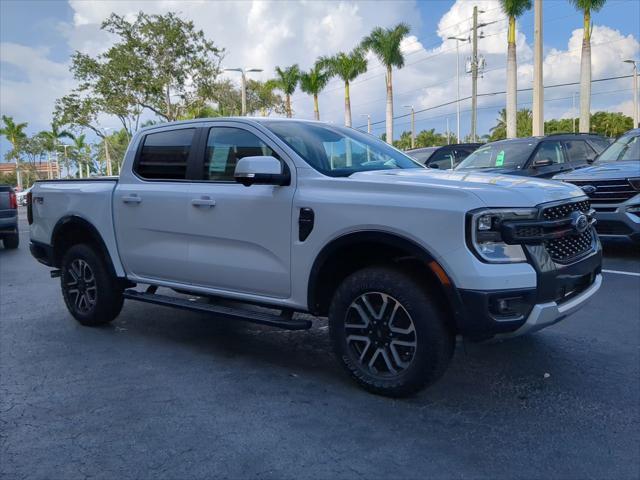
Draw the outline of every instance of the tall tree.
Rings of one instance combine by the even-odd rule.
[[[508,42],[507,57],[507,79],[506,102],[506,134],[507,138],[515,138],[517,134],[516,118],[517,106],[517,73],[516,38],[516,19],[531,8],[531,0],[500,0],[502,9],[509,21],[507,41]]]
[[[300,86],[303,92],[313,96],[314,106],[314,116],[315,120],[320,120],[318,97],[319,93],[324,89],[330,78],[330,74],[326,70],[318,61],[308,72],[301,72],[300,77]]]
[[[349,53],[340,52],[334,56],[328,57],[321,57],[319,63],[326,68],[332,76],[338,76],[344,83],[345,122],[345,126],[352,127],[352,121],[350,99],[350,83],[358,76],[367,71],[367,62],[362,48],[357,48]]]
[[[524,137],[531,136],[532,132],[532,125],[533,119],[531,110],[524,108],[517,111],[516,117],[517,135],[519,137]],[[490,141],[494,141],[504,139],[506,138],[507,121],[506,114],[506,109],[501,109],[499,113],[499,117],[495,126],[490,129],[491,134],[489,138]]]
[[[580,85],[580,106],[579,129],[580,133],[588,133],[590,129],[591,80],[591,36],[592,30],[591,13],[599,11],[605,4],[607,0],[569,0],[577,9],[583,13],[583,38],[581,56]]]
[[[291,66],[282,69],[278,66],[275,67],[276,77],[274,81],[278,89],[282,91],[285,95],[285,108],[287,117],[292,118],[291,101],[291,95],[294,93],[300,78],[300,70],[298,65],[295,64]]]
[[[16,163],[16,183],[19,189],[22,189],[22,178],[20,172],[20,154],[21,144],[26,140],[26,135],[24,131],[28,125],[27,123],[15,123],[14,118],[4,115],[3,114],[2,119],[4,126],[0,128],[0,135],[4,135],[11,144],[13,149],[7,154],[7,159],[14,159]]]
[[[90,166],[89,145],[86,141],[86,134],[81,134],[73,137],[72,148],[72,157],[76,165],[79,176],[81,179],[86,174],[88,178],[90,171]]]
[[[73,134],[67,130],[61,130],[59,125],[54,121],[51,125],[51,130],[47,130],[39,132],[38,135],[42,140],[42,144],[45,151],[47,152],[50,169],[51,169],[51,154],[56,151],[56,161],[58,157],[57,154],[61,139],[65,138],[72,139],[74,138]],[[59,161],[57,161],[58,168],[59,168]],[[66,165],[67,171],[68,173],[68,165]],[[52,171],[50,175],[54,175]]]
[[[400,68],[404,67],[404,56],[400,47],[403,39],[409,34],[410,30],[409,24],[401,23],[392,28],[375,27],[369,35],[364,38],[361,45],[363,49],[372,51],[386,69],[386,73],[385,77],[387,97],[386,104],[386,141],[391,144],[393,140],[393,100],[392,71],[393,67]]]

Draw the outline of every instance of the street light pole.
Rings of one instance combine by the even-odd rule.
[[[405,108],[410,108],[411,112],[411,148],[414,149],[415,147],[415,113],[414,106],[412,105],[404,105]]]
[[[638,71],[637,62],[633,60],[624,60],[625,63],[629,63],[633,65],[633,93],[634,115],[633,119],[634,123],[633,128],[638,128],[640,125],[639,109],[638,100]]]
[[[533,119],[532,132],[533,136],[540,136],[544,135],[544,115],[543,111],[544,105],[543,74],[543,47],[542,43],[543,35],[542,30],[543,26],[542,21],[542,0],[534,0],[534,58],[533,81],[533,98],[532,113]]]
[[[361,116],[366,116],[367,118],[367,133],[371,134],[371,119],[370,114],[361,114]]]
[[[245,117],[247,113],[246,92],[246,74],[250,72],[262,72],[262,69],[254,68],[247,69],[240,67],[236,68],[225,68],[224,71],[237,71],[241,73],[241,115]]]
[[[467,39],[460,37],[451,36],[447,38],[449,39],[456,40],[456,89],[457,93],[456,98],[456,108],[457,138],[457,142],[460,142],[460,87],[459,64],[459,41],[467,41]]]
[[[104,136],[103,138],[105,146],[106,167],[107,171],[107,176],[112,176],[112,167],[108,143],[108,137],[107,130],[111,130],[114,128],[110,127],[103,128],[104,132]]]
[[[71,145],[60,143],[57,145],[63,147],[64,151],[65,164],[66,172],[66,178],[69,178],[69,165],[67,152],[67,148],[71,147]]]

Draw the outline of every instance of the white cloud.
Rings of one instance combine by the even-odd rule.
[[[394,71],[394,102],[396,115],[409,112],[402,106],[412,104],[417,110],[456,100],[456,43],[447,36],[469,36],[473,5],[484,11],[480,16],[484,37],[479,42],[479,51],[488,62],[484,76],[479,82],[479,92],[503,91],[505,87],[506,39],[507,21],[496,0],[456,1],[439,21],[435,35],[420,38],[421,17],[415,2],[323,2],[311,1],[289,2],[233,2],[145,0],[128,1],[108,0],[97,2],[69,0],[74,13],[73,24],[62,25],[61,30],[72,49],[94,54],[104,51],[112,41],[109,34],[100,31],[100,24],[112,11],[133,19],[140,9],[148,13],[179,12],[185,19],[189,19],[218,45],[227,48],[226,66],[262,67],[265,71],[252,78],[266,79],[272,76],[274,67],[296,63],[307,69],[318,56],[351,50],[374,26],[391,26],[401,21],[410,22],[413,34],[404,41],[402,47],[406,57],[405,68]],[[48,122],[54,99],[69,90],[72,84],[66,65],[48,61],[46,51],[25,47],[6,58],[3,49],[2,60],[27,73],[25,81],[3,80],[1,109],[20,118],[26,110],[44,126]],[[624,58],[637,58],[640,48],[638,40],[606,26],[595,25],[592,42],[593,78],[629,74],[629,66],[620,61]],[[371,55],[369,71],[354,81],[351,90],[354,125],[367,123],[364,114],[370,114],[374,121],[384,119],[384,71]],[[572,32],[565,49],[551,49],[545,57],[545,85],[579,80],[580,48],[583,34],[580,28]],[[339,123],[343,122],[343,85],[336,78],[319,97],[322,119]],[[630,96],[630,92],[605,93],[610,90],[629,88],[630,82],[623,80],[616,82],[594,84],[594,108],[614,107]],[[522,32],[531,30],[518,25],[519,88],[531,87],[532,55],[531,40]],[[576,87],[549,90],[545,94],[550,101],[545,104],[545,117],[567,115],[571,102],[567,98]],[[445,115],[455,123],[455,104],[416,115],[418,128],[443,128]],[[296,117],[312,118],[312,100],[299,90],[292,99]],[[461,73],[460,82],[461,97],[469,96],[472,80],[464,72],[465,60],[471,52],[467,42],[460,44]],[[479,98],[480,112],[493,118],[504,102],[504,96]],[[463,116],[463,136],[468,130],[468,100],[462,104]],[[531,92],[524,92],[519,95],[520,106],[529,106]],[[396,121],[396,133],[409,128],[407,118]],[[553,17],[545,19],[546,29],[558,26]],[[481,123],[480,133],[485,132],[491,126]],[[237,82],[237,74],[228,76]]]

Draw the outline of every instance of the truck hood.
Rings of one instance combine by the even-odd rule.
[[[375,183],[422,186],[426,189],[461,189],[473,193],[488,206],[495,207],[529,207],[543,203],[585,196],[584,192],[579,188],[572,185],[553,181],[527,177],[485,173],[476,171],[466,172],[458,172],[454,170],[440,171],[433,169],[396,169],[353,173],[350,178],[360,181],[365,181]]]
[[[608,179],[613,180],[623,179],[631,177],[640,177],[640,161],[636,160],[634,161],[619,161],[607,163],[597,164],[588,167],[582,168],[555,176],[554,179],[570,181],[573,180],[579,181],[600,180],[604,180]]]

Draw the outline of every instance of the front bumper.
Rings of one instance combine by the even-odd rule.
[[[628,239],[636,241],[640,241],[640,211],[634,213],[628,210],[635,208],[640,209],[640,194],[636,196],[622,203],[612,204],[607,204],[593,203],[591,207],[595,209],[596,227],[596,231],[601,238],[608,239]]]
[[[457,325],[458,333],[472,340],[486,340],[491,338],[512,337],[535,331],[558,322],[584,305],[599,290],[602,280],[601,274],[602,252],[600,243],[594,235],[593,246],[591,253],[570,264],[560,264],[553,261],[544,247],[535,245],[525,246],[528,262],[536,272],[536,285],[528,288],[489,290],[458,290],[460,303]],[[501,308],[506,305],[506,309]]]
[[[537,304],[532,308],[531,312],[524,323],[516,330],[512,332],[496,335],[496,338],[506,338],[518,336],[534,332],[558,322],[575,312],[588,302],[600,288],[602,283],[602,274],[597,274],[593,283],[585,290],[568,300],[562,303],[552,302]]]

